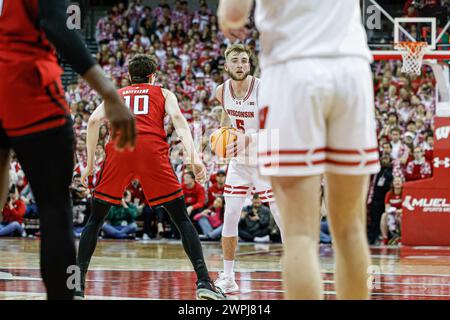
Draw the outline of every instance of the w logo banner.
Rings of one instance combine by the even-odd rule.
[[[450,126],[444,126],[446,127],[441,127],[437,129],[436,130],[436,138],[438,141],[443,139],[447,139],[449,137],[450,133]]]

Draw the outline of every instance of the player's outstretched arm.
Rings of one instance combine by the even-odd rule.
[[[218,13],[219,21],[221,21],[221,25],[230,28],[237,29],[245,26],[246,23],[249,16],[253,1],[254,0],[220,0],[218,9]]]
[[[198,154],[196,150],[189,126],[180,109],[178,103],[176,96],[170,91],[162,88],[165,99],[165,111],[170,117],[173,123],[175,129],[178,136],[182,142],[187,154],[186,161],[192,165],[194,173],[196,177],[197,182],[202,183],[206,180],[206,170],[203,163]]]
[[[101,95],[105,103],[105,109],[106,115],[110,121],[113,131],[113,138],[119,133],[121,133],[116,145],[119,150],[126,147],[134,147],[136,132],[134,118],[132,114],[120,97],[111,81],[107,79],[100,67],[95,62],[77,31],[69,29],[66,24],[67,14],[66,12],[69,5],[69,0],[39,0],[39,22],[49,41],[53,44],[56,49],[88,83],[91,87]]]
[[[86,141],[87,139],[87,166],[82,174],[81,180],[83,185],[87,187],[87,177],[92,175],[94,166],[95,158],[95,152],[99,137],[99,130],[102,122],[106,117],[105,112],[104,105],[102,102],[95,110],[91,116],[88,121],[87,132]]]
[[[241,39],[242,41],[246,37],[247,31],[245,28],[252,6],[253,0],[220,0],[217,16],[218,16],[219,27],[226,37],[233,41],[237,39]]]
[[[110,80],[106,78],[101,69],[98,65],[93,67],[83,76],[92,88],[98,92],[103,97],[104,103],[104,110],[106,117],[109,121],[112,129],[111,138],[115,143],[117,150],[122,150],[126,148],[134,148],[135,144],[136,136],[135,118],[131,112],[126,106]]]

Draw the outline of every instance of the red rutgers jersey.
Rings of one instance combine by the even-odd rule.
[[[38,59],[51,60],[57,63],[55,52],[53,48],[47,40],[43,31],[39,28],[38,9],[38,0],[0,0],[0,61],[3,60],[6,62],[10,61],[14,62],[20,59],[21,61],[28,60],[32,61]]]
[[[118,205],[121,203],[124,189],[135,179],[139,180],[144,194],[149,205],[156,206],[173,200],[182,196],[183,191],[175,175],[169,158],[168,145],[164,128],[165,104],[162,88],[148,84],[137,84],[120,89],[119,92],[134,115],[136,120],[137,136],[135,149],[117,152],[111,141],[106,147],[106,155],[94,193],[95,198],[109,203]]]
[[[164,129],[165,105],[165,98],[163,95],[162,88],[148,84],[136,84],[120,89],[119,93],[124,99],[126,104],[135,116],[137,132],[140,135],[151,135],[160,139],[163,144],[168,147],[166,134]]]

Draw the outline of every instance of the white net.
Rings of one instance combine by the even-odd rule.
[[[402,70],[401,71],[405,73],[414,73],[421,76],[421,69],[424,55],[425,55],[428,44],[425,42],[400,42],[395,45],[395,49],[399,50],[401,52],[403,60]]]

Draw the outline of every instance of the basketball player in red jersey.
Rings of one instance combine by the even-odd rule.
[[[92,213],[81,236],[78,254],[78,264],[82,273],[81,289],[75,293],[77,297],[84,298],[85,279],[90,260],[95,250],[98,235],[111,206],[120,204],[125,187],[134,179],[139,179],[149,205],[153,207],[161,207],[167,212],[180,232],[184,248],[191,261],[198,278],[197,287],[197,299],[225,299],[225,295],[213,285],[209,277],[198,235],[188,216],[181,187],[174,173],[170,162],[168,145],[164,128],[164,117],[168,113],[186,150],[187,162],[191,165],[198,182],[204,182],[207,173],[202,161],[196,151],[188,124],[181,112],[175,95],[170,91],[153,85],[157,63],[153,57],[138,54],[129,61],[129,74],[132,85],[118,90],[135,116],[138,130],[136,149],[132,151],[117,152],[110,143],[106,147],[106,157],[93,195]],[[101,122],[105,117],[104,108],[101,104],[94,112],[88,122],[87,143],[88,165],[81,180],[86,184],[86,177],[92,174],[96,148]]]
[[[62,71],[58,64],[55,52],[57,50],[105,101],[105,112],[112,125],[114,137],[120,133],[117,148],[134,147],[135,133],[134,119],[111,83],[95,63],[77,32],[67,29],[66,25],[68,1],[60,0],[0,0],[0,201],[2,208],[8,188],[10,155],[10,149],[14,150],[30,183],[39,209],[41,237],[41,272],[47,291],[47,299],[73,299],[74,290],[67,287],[67,281],[70,274],[68,267],[76,264],[76,258],[73,237],[71,201],[69,194],[69,189],[74,165],[73,150],[74,139],[70,114],[60,79]]]

